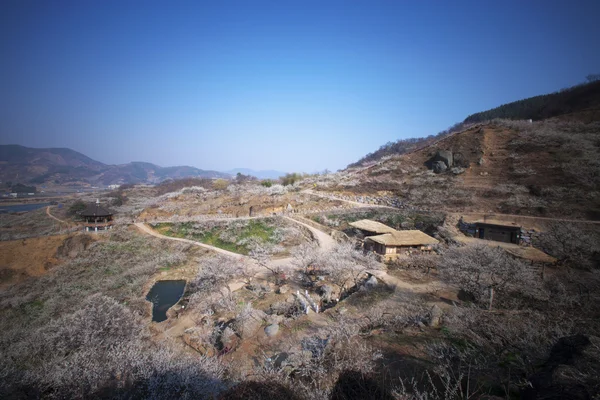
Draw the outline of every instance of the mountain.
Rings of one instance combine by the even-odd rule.
[[[463,129],[431,140],[422,141],[397,153],[355,164],[320,185],[327,190],[395,206],[409,205],[418,209],[458,212],[503,213],[536,216],[562,216],[570,218],[600,219],[600,172],[600,81],[552,94],[533,97],[470,116],[465,120]]]
[[[233,176],[237,175],[238,172],[244,175],[248,175],[253,176],[260,179],[277,179],[282,176],[284,176],[287,172],[283,172],[274,170],[260,170],[258,171],[250,169],[244,168],[236,168],[225,172]]]
[[[366,155],[356,162],[349,164],[349,168],[363,166],[381,159],[385,157],[409,153],[428,146],[453,133],[461,131],[470,126],[495,119],[527,120],[531,119],[537,121],[556,117],[565,120],[575,120],[585,122],[600,121],[600,80],[579,85],[553,93],[531,97],[513,102],[488,110],[470,115],[463,121],[437,134],[422,138],[401,139],[397,141],[384,144],[377,150]]]
[[[32,148],[16,145],[0,145],[0,181],[6,182],[42,185],[46,184],[67,185],[103,185],[129,183],[158,183],[165,180],[189,177],[220,178],[231,178],[228,174],[215,171],[209,171],[187,166],[161,167],[154,164],[143,162],[134,162],[118,165],[108,165],[94,160],[76,151],[66,148],[48,148],[44,149]]]

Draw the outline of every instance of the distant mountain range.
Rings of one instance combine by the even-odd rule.
[[[190,177],[215,178],[231,178],[229,174],[216,171],[204,170],[188,166],[161,167],[154,164],[143,162],[134,162],[118,165],[108,165],[92,159],[76,151],[66,148],[30,148],[18,145],[0,145],[0,178],[3,186],[8,182],[35,185],[90,185],[97,186],[128,183],[140,183],[153,184],[169,179],[174,179]]]
[[[273,170],[260,170],[258,171],[250,169],[244,168],[236,168],[225,172],[233,176],[237,175],[238,172],[244,175],[250,175],[260,179],[277,179],[282,176],[286,175],[286,172],[279,171]]]

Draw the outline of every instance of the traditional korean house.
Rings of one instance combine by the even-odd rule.
[[[112,228],[113,224],[113,213],[110,211],[100,206],[99,199],[94,203],[88,204],[85,210],[82,211],[78,214],[85,220],[84,231],[94,231],[107,230]]]
[[[396,230],[382,223],[376,221],[364,219],[350,223],[349,225],[359,230],[363,236],[363,237],[367,237],[377,235],[388,233],[397,232]]]
[[[514,223],[484,217],[483,219],[473,220],[462,218],[460,222],[459,227],[462,231],[473,236],[473,237],[481,239],[508,243],[519,244],[521,243],[521,235],[522,227]]]
[[[364,247],[366,251],[372,251],[382,256],[387,259],[393,258],[404,254],[408,254],[416,252],[428,252],[432,250],[432,246],[438,243],[438,240],[418,230],[405,230],[401,231],[396,231],[379,235],[366,237],[364,243]]]

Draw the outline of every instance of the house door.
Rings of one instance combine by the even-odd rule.
[[[479,228],[479,237],[480,239],[484,239],[484,228]]]

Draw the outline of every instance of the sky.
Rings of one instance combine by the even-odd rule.
[[[389,141],[438,133],[473,113],[527,97],[556,91],[582,82],[589,73],[600,73],[600,1],[509,1],[349,0],[199,1],[90,1],[4,0],[0,2],[0,144],[18,144],[31,147],[68,147],[109,165],[145,160],[162,166],[185,165],[222,171],[238,167],[310,172],[341,169]]]

